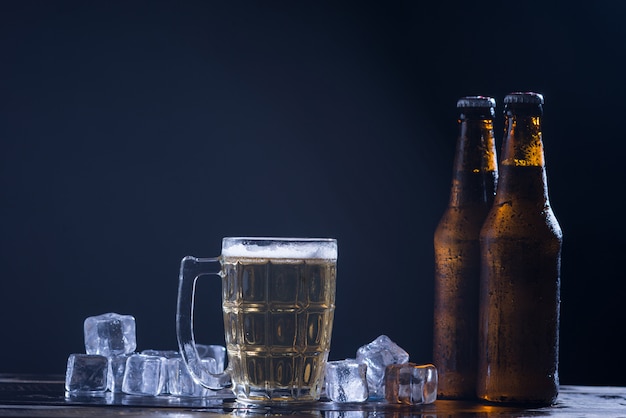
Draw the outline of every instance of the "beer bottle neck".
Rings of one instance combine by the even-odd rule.
[[[457,141],[456,151],[453,168],[453,176],[450,200],[450,206],[455,207],[476,204],[490,206],[493,201],[498,172],[492,119],[484,118],[477,119],[461,118],[459,122],[459,137]]]
[[[540,116],[523,116],[509,115],[506,119],[506,125],[507,133],[505,142],[503,145],[502,165],[525,166],[544,166],[544,158]]]
[[[503,145],[500,171],[501,175],[495,202],[500,203],[516,198],[531,200],[548,204],[548,195],[541,127],[541,116],[532,114],[528,115],[520,115],[512,113],[508,113],[505,120],[506,136]]]

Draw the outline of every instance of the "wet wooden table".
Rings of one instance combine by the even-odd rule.
[[[626,387],[562,386],[557,403],[552,407],[530,408],[486,405],[481,403],[440,400],[428,405],[404,406],[370,402],[357,404],[340,404],[324,401],[296,407],[245,407],[232,399],[198,398],[189,398],[169,396],[148,397],[107,393],[96,396],[66,396],[64,389],[63,376],[44,376],[0,374],[0,417],[162,417],[173,418],[202,417],[248,417],[281,416],[331,418],[400,418],[419,417],[423,418],[460,417],[626,417]]]

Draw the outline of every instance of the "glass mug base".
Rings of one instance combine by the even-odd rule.
[[[276,388],[269,390],[262,388],[256,388],[252,387],[248,388],[241,387],[234,390],[234,394],[238,402],[248,405],[257,405],[262,406],[268,404],[304,404],[318,401],[320,397],[320,393],[319,389],[313,390],[309,388],[296,388],[292,389],[284,388]]]
[[[272,403],[304,403],[317,401],[320,397],[322,381],[328,352],[298,355],[282,354],[265,355],[257,353],[237,354],[237,349],[231,351],[236,354],[230,362],[234,370],[240,370],[244,367],[245,371],[237,374],[246,378],[242,380],[236,381],[232,389],[239,402],[255,404]]]

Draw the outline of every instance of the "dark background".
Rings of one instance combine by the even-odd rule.
[[[139,350],[176,348],[174,317],[179,262],[184,255],[217,256],[223,235],[337,237],[340,249],[336,315],[331,360],[354,356],[357,347],[385,333],[410,353],[412,362],[431,361],[434,229],[447,203],[456,134],[456,101],[461,95],[489,94],[500,102],[509,91],[530,90],[545,94],[544,140],[551,202],[564,232],[562,272],[561,383],[626,385],[624,354],[623,254],[624,130],[622,126],[626,96],[626,5],[610,0],[590,2],[498,1],[268,2],[0,1],[0,354],[0,372],[64,373],[68,354],[83,351],[83,318],[111,311],[135,315]],[[217,279],[199,283],[197,338],[203,343],[223,343]],[[503,124],[498,119],[498,150]]]

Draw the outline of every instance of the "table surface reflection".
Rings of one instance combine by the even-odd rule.
[[[174,417],[178,418],[206,416],[208,415],[252,418],[266,416],[316,417],[323,418],[397,418],[416,417],[429,418],[462,416],[467,417],[626,417],[626,387],[562,386],[558,400],[554,406],[539,408],[526,408],[510,406],[496,406],[472,402],[437,400],[434,404],[409,406],[370,402],[357,404],[339,404],[326,401],[291,407],[246,407],[231,399],[191,398],[169,396],[149,397],[107,393],[97,396],[65,396],[63,376],[42,376],[11,374],[0,374],[0,417],[7,417]]]

